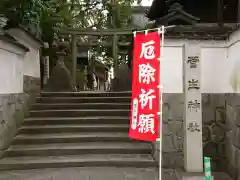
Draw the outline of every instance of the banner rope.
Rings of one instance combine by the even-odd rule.
[[[159,31],[160,28],[162,31],[166,31],[164,30],[171,28],[173,28],[177,25],[172,25],[170,26],[162,26],[161,28],[157,27],[159,28],[154,28],[142,30],[133,31],[133,33],[139,33],[143,32],[146,33],[144,32],[155,31]]]

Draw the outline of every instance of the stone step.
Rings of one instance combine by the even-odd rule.
[[[47,125],[29,126],[22,126],[19,130],[18,134],[35,134],[54,133],[61,133],[80,132],[128,132],[129,128],[129,125],[125,124],[84,124],[80,125]]]
[[[159,171],[157,167],[146,168],[124,167],[71,167],[69,168],[54,168],[29,170],[17,171],[19,170],[9,171],[1,171],[0,176],[0,180],[159,180],[158,175]],[[167,178],[165,179],[164,174],[161,180],[175,180],[177,179],[169,179],[169,172]]]
[[[73,109],[69,110],[31,110],[29,113],[29,117],[68,117],[91,116],[93,115],[98,116],[130,116],[130,110],[126,109],[113,109],[115,110],[109,109]]]
[[[31,110],[60,110],[77,109],[130,109],[130,103],[63,103],[61,104],[62,103],[55,104],[57,103],[50,104],[44,103],[46,104],[41,103],[37,103],[32,106]]]
[[[144,143],[110,143],[102,142],[104,143],[93,142],[95,143],[92,142],[88,143],[76,143],[74,144],[70,143],[66,144],[66,143],[55,144],[27,145],[13,146],[9,148],[6,152],[7,157],[26,156],[54,156],[73,155],[94,154],[151,154],[151,149],[150,144]]]
[[[141,154],[111,154],[99,155],[95,155],[89,154],[91,155],[65,156],[52,156],[40,157],[32,156],[34,157],[29,156],[21,157],[11,157],[5,158],[0,161],[0,170],[20,170],[35,169],[52,168],[75,167],[112,167],[110,166],[119,167],[132,167],[145,168],[156,167],[157,165],[153,159],[151,155]]]
[[[91,142],[135,142],[128,137],[128,133],[124,133],[108,132],[109,133],[103,132],[105,133],[99,132],[84,132],[82,133],[68,133],[42,134],[34,135],[34,136],[30,134],[20,134],[16,136],[13,142],[13,145],[34,144],[41,144],[60,143],[70,143]]]
[[[90,116],[86,117],[34,117],[36,118],[30,117],[25,119],[23,123],[23,125],[29,125],[27,126],[34,125],[54,125],[79,124],[129,124],[129,116]]]
[[[212,174],[214,178],[213,180],[232,180],[232,178],[227,174],[223,172],[213,172]]]
[[[41,95],[43,97],[123,97],[127,96],[128,97],[132,95],[132,92],[130,91],[114,92],[104,92],[90,91],[84,92],[85,91],[81,92],[42,92]]]
[[[130,95],[129,97],[40,97],[36,99],[36,102],[39,103],[130,103],[131,99]]]

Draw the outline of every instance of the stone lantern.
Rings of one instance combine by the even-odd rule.
[[[132,18],[132,23],[134,27],[139,28],[144,28],[149,24],[149,20],[146,16],[146,13],[150,7],[146,6],[135,6],[133,7]]]

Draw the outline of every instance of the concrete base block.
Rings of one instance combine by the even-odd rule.
[[[203,173],[191,173],[185,172],[181,170],[176,170],[176,172],[177,180],[204,180],[205,178],[205,174]],[[229,175],[223,172],[212,172],[212,180],[232,180]]]

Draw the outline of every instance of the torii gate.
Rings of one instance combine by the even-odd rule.
[[[131,42],[119,42],[118,37],[120,35],[132,35],[134,30],[137,30],[135,29],[117,29],[119,28],[111,29],[102,29],[100,30],[88,29],[68,28],[61,30],[61,34],[66,35],[71,35],[71,46],[72,52],[71,50],[72,56],[72,81],[76,86],[76,78],[77,58],[77,36],[83,35],[86,36],[112,36],[112,42],[110,43],[103,43],[102,45],[106,47],[112,46],[112,48],[114,72],[116,72],[119,63],[118,60],[118,45],[124,46],[128,46],[131,45]],[[98,43],[87,42],[80,45],[81,46],[97,46],[100,44]]]

